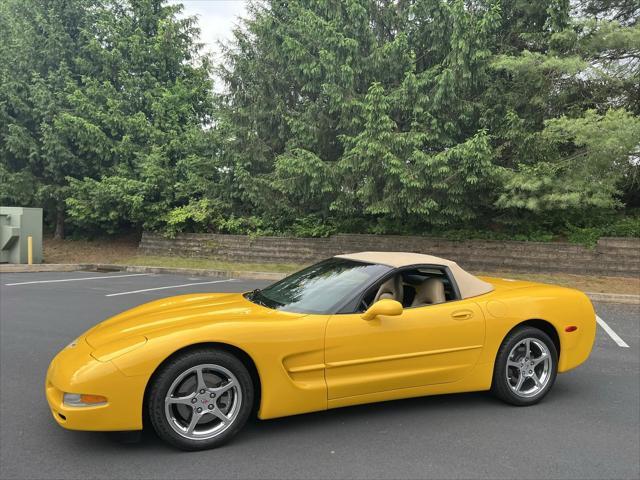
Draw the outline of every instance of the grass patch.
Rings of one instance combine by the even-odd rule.
[[[294,272],[301,269],[304,265],[296,264],[262,263],[243,263],[227,262],[211,259],[197,258],[175,257],[153,256],[139,255],[124,260],[123,263],[127,265],[146,266],[174,268],[186,268],[230,271],[228,270],[241,271],[271,272],[284,273]]]
[[[640,295],[640,278],[585,276],[568,274],[552,273],[547,274],[535,273],[491,272],[472,272],[477,275],[503,278],[507,278],[559,285],[593,293],[606,293],[627,294]]]
[[[139,239],[136,235],[131,236],[90,240],[75,240],[71,239],[55,240],[49,237],[44,239],[44,261],[49,264],[60,263],[97,263],[159,267],[203,269],[214,270],[226,270],[287,273],[299,270],[306,265],[300,264],[258,263],[243,263],[227,262],[214,259],[181,257],[177,256],[153,256],[141,255],[138,247]]]

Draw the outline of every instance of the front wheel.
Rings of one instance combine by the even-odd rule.
[[[203,349],[191,351],[178,356],[163,366],[154,379],[149,392],[148,403],[148,410],[151,422],[156,432],[162,439],[179,448],[186,450],[199,450],[217,447],[230,440],[245,424],[252,410],[254,397],[253,384],[248,370],[239,359],[225,351]]]
[[[511,332],[504,340],[498,352],[494,368],[492,391],[497,397],[508,403],[519,406],[531,405],[540,401],[549,391],[553,385],[557,374],[558,353],[555,344],[545,332],[533,327],[521,327]]]

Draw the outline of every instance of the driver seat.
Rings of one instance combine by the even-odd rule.
[[[444,283],[439,278],[428,278],[416,287],[416,293],[411,305],[411,307],[416,307],[442,303],[446,302]]]
[[[390,299],[398,301],[402,303],[404,293],[403,288],[402,277],[399,275],[395,275],[380,285],[380,286],[374,298],[373,303],[383,299]]]

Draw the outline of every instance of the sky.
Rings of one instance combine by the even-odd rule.
[[[237,17],[245,15],[247,2],[243,0],[177,0],[172,3],[182,3],[184,6],[184,14],[188,16],[197,16],[199,20],[199,26],[201,30],[200,41],[206,45],[205,49],[213,54],[215,60],[219,60],[219,49],[216,43],[221,40],[224,41],[231,38],[231,32],[234,26],[237,22]]]

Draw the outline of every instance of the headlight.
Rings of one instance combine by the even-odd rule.
[[[75,407],[81,407],[96,406],[103,405],[107,403],[106,397],[98,395],[86,394],[64,393],[63,398],[63,402],[66,406]]]

